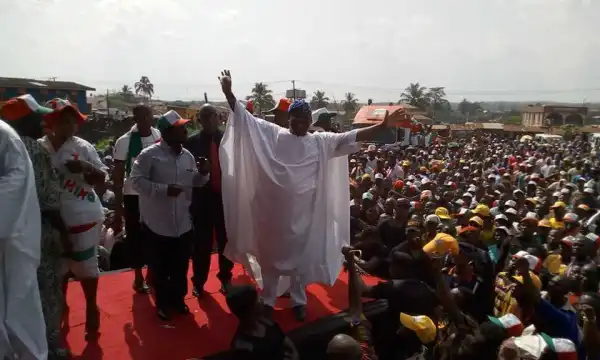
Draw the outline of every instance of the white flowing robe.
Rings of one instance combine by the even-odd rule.
[[[18,134],[7,124],[0,120],[0,189],[0,351],[0,359],[11,359],[15,356],[21,360],[46,359],[48,353],[44,322],[37,279],[37,270],[41,254],[41,215],[35,185],[33,168],[26,149]]]
[[[229,118],[221,144],[220,157],[225,221],[228,239],[224,254],[233,261],[244,264],[261,286],[260,266],[282,276],[296,276],[304,284],[316,282],[331,285],[336,281],[342,266],[341,247],[349,242],[348,154],[358,150],[355,131],[342,134],[318,133],[297,137],[285,129],[261,119],[255,118],[239,102]]]

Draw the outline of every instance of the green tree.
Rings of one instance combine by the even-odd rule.
[[[449,101],[445,98],[446,96],[445,92],[444,87],[433,87],[429,89],[426,95],[430,106],[430,112],[433,117],[435,117],[437,113],[448,113],[451,109]]]
[[[345,94],[345,98],[342,103],[343,108],[347,115],[348,114],[352,114],[356,112],[358,108],[358,99],[356,98],[354,93],[350,92],[346,93]]]
[[[123,85],[120,92],[119,93],[124,99],[129,100],[133,95],[133,93],[131,87],[128,85]]]
[[[313,109],[317,109],[325,107],[330,104],[329,103],[330,99],[326,96],[324,91],[318,90],[317,89],[312,97],[310,104]]]
[[[271,109],[274,106],[275,102],[272,95],[272,91],[267,87],[269,86],[261,82],[257,82],[252,89],[252,94],[246,98],[249,100],[253,100],[255,108],[258,113]]]
[[[134,84],[135,92],[137,94],[141,94],[145,96],[149,99],[151,99],[154,93],[154,86],[151,82],[147,76],[142,76],[139,81]]]
[[[399,103],[405,103],[418,108],[422,110],[426,110],[429,105],[429,99],[427,89],[426,87],[422,86],[418,83],[412,83],[407,86],[402,94],[401,94]]]

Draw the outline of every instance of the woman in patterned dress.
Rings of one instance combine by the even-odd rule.
[[[40,107],[28,94],[21,97],[13,99],[1,109],[0,116],[10,124],[20,136],[27,150],[34,169],[36,187],[42,218],[41,258],[37,273],[43,313],[46,325],[46,335],[48,343],[48,360],[67,359],[68,351],[60,347],[60,333],[61,319],[64,302],[64,296],[62,290],[62,279],[60,275],[60,261],[63,251],[69,251],[69,244],[67,236],[67,229],[60,215],[59,208],[60,186],[58,176],[51,162],[50,154],[36,139],[43,135],[42,122],[42,113],[53,110]],[[23,107],[24,103],[28,104],[27,108]]]

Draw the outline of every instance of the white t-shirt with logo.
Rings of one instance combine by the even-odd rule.
[[[128,157],[130,138],[131,140],[131,132],[127,132],[127,133],[120,137],[115,143],[113,157],[115,160],[122,161],[126,161]],[[142,145],[142,150],[160,141],[161,137],[160,130],[153,128],[151,128],[152,135],[145,137],[141,137]],[[123,187],[123,195],[139,195],[133,189],[130,179],[125,179]],[[131,162],[132,166],[135,159],[136,158],[132,158]]]
[[[83,174],[74,174],[69,172],[65,165],[68,160],[82,160],[91,163],[95,168],[106,171],[106,167],[102,162],[93,145],[85,140],[75,136],[66,141],[58,150],[54,149],[48,138],[45,136],[38,141],[50,152],[54,166],[58,171],[62,192],[60,198],[60,208],[61,216],[68,227],[88,224],[94,222],[101,222],[104,217],[103,207],[100,200],[91,185],[84,180]]]

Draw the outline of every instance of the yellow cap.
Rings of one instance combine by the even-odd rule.
[[[534,198],[527,198],[525,201],[529,202],[535,205],[537,205],[537,200]]]
[[[435,215],[436,215],[441,219],[448,220],[452,218],[449,215],[449,210],[444,207],[438,207],[435,211]]]
[[[424,315],[414,316],[409,315],[404,313],[400,313],[400,323],[406,328],[414,331],[420,340],[422,344],[428,344],[436,340],[437,332],[436,326],[432,320],[428,317]]]
[[[483,227],[484,223],[483,219],[478,216],[475,216],[471,218],[470,217],[469,222],[475,222],[479,227]]]
[[[423,251],[427,254],[431,256],[442,256],[448,253],[455,255],[459,254],[459,248],[458,243],[456,239],[450,235],[445,233],[438,233],[434,238],[423,247]]]
[[[490,210],[488,206],[483,204],[480,204],[476,206],[476,207],[473,211],[473,213],[479,215],[483,217],[489,217],[490,215]]]
[[[560,208],[558,207],[566,208],[566,204],[565,203],[561,201],[558,201],[554,203],[551,207],[551,209]]]
[[[552,227],[550,221],[546,219],[543,219],[538,222],[538,227],[543,227],[550,228]]]
[[[549,254],[546,258],[543,263],[543,267],[545,267],[551,274],[556,275],[560,273],[560,266],[562,263],[562,258],[560,254]]]
[[[371,175],[369,174],[363,174],[362,177],[363,180],[367,179],[371,179]]]
[[[538,276],[532,272],[530,270],[529,274],[533,284],[538,290],[541,290],[542,288],[542,283]],[[523,279],[521,275],[517,275],[513,277],[515,278],[514,279],[520,283],[523,284]]]
[[[401,165],[404,166],[410,166],[411,164],[411,162],[406,160],[404,161],[402,161]]]

